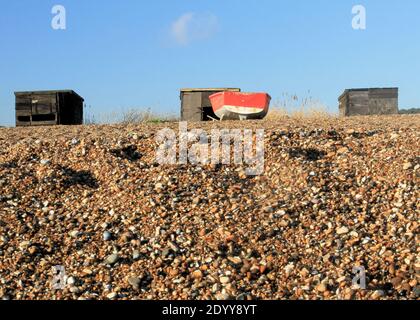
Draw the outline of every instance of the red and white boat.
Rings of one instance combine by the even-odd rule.
[[[209,97],[215,114],[220,120],[237,120],[258,119],[262,119],[267,115],[271,98],[269,94],[265,93],[258,93],[230,92],[226,91],[214,94]]]

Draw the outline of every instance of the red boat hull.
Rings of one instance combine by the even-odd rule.
[[[210,96],[210,99],[214,113],[222,120],[235,120],[258,119],[262,119],[267,115],[271,99],[270,95],[263,93],[254,93],[232,92],[220,92]]]

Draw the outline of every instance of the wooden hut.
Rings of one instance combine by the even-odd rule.
[[[16,104],[16,126],[28,126],[51,125],[78,125],[83,124],[83,107],[84,99],[72,90],[59,90],[55,91],[37,91],[15,92]]]
[[[347,116],[366,115],[383,115],[398,114],[398,88],[368,88],[366,89],[347,89],[339,98],[339,110],[340,116],[347,117]]]
[[[181,121],[208,121],[214,119],[218,119],[214,113],[209,98],[212,94],[225,91],[229,91],[240,92],[240,88],[206,88],[202,89],[194,88],[187,89],[181,89],[180,93],[181,105]]]

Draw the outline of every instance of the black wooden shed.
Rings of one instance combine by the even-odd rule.
[[[57,90],[53,91],[37,91],[15,92],[16,104],[16,126],[28,126],[51,125],[78,125],[83,124],[83,107],[84,99],[72,90]]]
[[[347,117],[345,116],[368,115],[383,115],[398,114],[398,102],[399,88],[367,88],[365,89],[347,89],[339,98],[339,110],[340,116]]]
[[[181,105],[181,121],[208,121],[214,119],[218,119],[216,115],[214,114],[209,97],[213,94],[220,92],[229,91],[239,92],[242,91],[238,88],[191,88],[187,89],[181,89],[180,93]]]

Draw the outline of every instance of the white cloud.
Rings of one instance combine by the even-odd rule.
[[[189,37],[188,32],[189,34],[189,25],[195,14],[191,13],[187,13],[185,14],[184,14],[179,18],[172,24],[171,33],[171,34],[173,38],[178,44],[185,45],[188,43]]]
[[[213,34],[217,32],[219,28],[219,23],[217,17],[212,14],[197,14],[189,12],[184,14],[180,17],[172,24],[170,32],[172,39],[179,45],[185,46],[194,41],[200,40],[204,40],[210,38]]]

